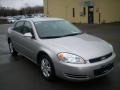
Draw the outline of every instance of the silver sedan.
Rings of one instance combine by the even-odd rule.
[[[33,62],[39,65],[41,72],[42,76],[47,80],[53,80],[56,76],[69,80],[87,80],[96,78],[102,76],[106,75],[113,69],[113,65],[115,56],[116,56],[114,51],[112,45],[101,39],[83,32],[73,25],[67,21],[63,19],[57,18],[27,18],[29,19],[24,19],[16,22],[12,28],[11,26],[8,30],[8,41],[10,52],[13,56],[18,54],[18,53],[24,56]]]

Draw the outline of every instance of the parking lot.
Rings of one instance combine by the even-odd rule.
[[[85,32],[92,34],[101,38],[107,41],[112,44],[115,50],[117,57],[116,55],[115,61],[114,70],[106,77],[93,80],[81,82],[72,82],[59,79],[53,82],[49,82],[44,80],[40,77],[41,73],[40,74],[38,66],[33,63],[27,59],[21,56],[13,57],[9,54],[9,52],[6,35],[7,35],[7,31],[8,27],[13,26],[9,24],[0,25],[0,90],[120,90],[120,23],[115,23],[111,24],[93,25],[84,24],[80,25],[76,25]]]

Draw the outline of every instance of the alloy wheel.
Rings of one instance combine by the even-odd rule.
[[[41,70],[44,76],[44,77],[49,78],[51,75],[51,70],[52,72],[51,67],[51,65],[49,61],[45,58],[43,58],[41,62]]]

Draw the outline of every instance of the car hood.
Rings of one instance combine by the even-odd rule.
[[[91,35],[86,34],[83,34],[74,36],[61,37],[63,38],[48,39],[44,40],[44,42],[47,46],[47,47],[51,48],[52,46],[52,50],[58,51],[56,52],[58,53],[63,52],[72,53],[80,56],[86,60],[102,56],[112,52],[113,50],[112,46],[103,40]]]

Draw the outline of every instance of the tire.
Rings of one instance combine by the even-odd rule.
[[[53,64],[50,58],[46,55],[42,55],[40,61],[40,69],[43,79],[50,81],[56,80],[55,79],[55,72]]]
[[[12,42],[9,42],[9,49],[10,53],[12,56],[16,56],[18,53],[14,48]]]

